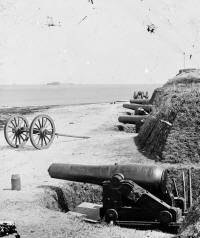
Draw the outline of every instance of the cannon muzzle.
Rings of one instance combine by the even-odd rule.
[[[148,115],[136,115],[134,116],[120,116],[118,117],[118,121],[122,123],[135,124],[140,123],[148,117]]]
[[[145,104],[145,105],[149,104],[149,99],[130,99],[130,103],[139,104]]]
[[[157,166],[153,165],[132,164],[128,165],[90,165],[70,164],[54,163],[48,168],[49,175],[53,178],[66,180],[79,182],[90,183],[100,185],[105,181],[112,178],[112,176],[119,173],[123,174],[124,178],[127,180],[131,180],[150,192],[157,194],[164,194],[166,190],[166,180],[167,170]]]

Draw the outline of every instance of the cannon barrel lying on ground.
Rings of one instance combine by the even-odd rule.
[[[141,104],[149,104],[149,101],[151,100],[147,99],[130,99],[130,103]]]
[[[139,108],[143,108],[146,112],[150,113],[152,110],[152,105],[148,105],[134,104],[123,104],[123,107],[129,109],[133,110],[137,110]]]
[[[106,180],[111,179],[114,174],[118,173],[122,173],[126,179],[132,180],[139,185],[148,190],[155,193],[160,193],[165,192],[166,184],[166,170],[154,165],[143,165],[139,164],[123,165],[88,165],[70,164],[54,163],[48,168],[49,175],[53,178],[61,179],[79,182],[90,183],[100,185]]]
[[[122,123],[135,124],[140,123],[148,117],[148,115],[136,115],[134,116],[120,116],[118,117],[118,121]]]

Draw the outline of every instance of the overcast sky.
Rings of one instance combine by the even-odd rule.
[[[3,3],[0,12],[0,84],[43,84],[49,82],[57,81],[65,83],[162,83],[177,74],[179,69],[184,67],[199,67],[200,57],[199,51],[200,45],[199,14],[197,6],[186,0],[160,1],[106,0],[96,0],[93,4],[86,0],[75,1],[71,0],[28,0],[13,0]],[[153,33],[147,31],[148,25],[155,27]],[[193,0],[197,5],[199,3]]]

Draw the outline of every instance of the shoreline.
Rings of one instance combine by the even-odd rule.
[[[0,130],[2,130],[4,125],[5,125],[6,121],[10,116],[15,114],[28,115],[33,113],[47,110],[53,108],[53,106],[42,106],[36,107],[32,106],[28,106],[26,107],[12,107],[4,108],[0,108]]]
[[[36,108],[41,109],[39,108],[43,109],[48,108],[46,109],[57,107],[75,106],[88,105],[92,105],[92,104],[96,105],[101,104],[111,104],[115,103],[126,102],[130,100],[114,100],[112,101],[97,102],[93,102],[89,103],[90,102],[84,103],[76,103],[72,104],[74,103],[64,104],[51,104],[41,105],[43,106],[39,105],[37,105],[31,106],[33,105],[21,106],[0,106],[0,113],[5,110],[9,109],[20,108],[18,109],[23,108],[34,108],[32,109]]]
[[[4,125],[5,125],[7,118],[8,120],[8,115],[10,116],[15,114],[28,115],[39,112],[42,112],[50,109],[57,108],[62,108],[70,106],[76,107],[79,106],[95,105],[108,104],[113,104],[123,102],[127,102],[125,101],[117,101],[119,100],[112,102],[106,102],[88,103],[70,104],[56,105],[52,105],[34,106],[24,106],[20,107],[16,106],[8,107],[0,107],[0,130],[2,130]]]
[[[116,85],[112,85],[112,87],[105,86],[99,87],[100,86],[88,87],[81,88],[83,87],[70,88],[60,87],[40,88],[39,86],[35,87],[26,88],[20,87],[19,90],[14,88],[3,90],[2,91],[0,87],[0,108],[23,107],[27,107],[32,106],[36,107],[45,106],[52,106],[57,105],[61,106],[76,105],[95,103],[108,103],[118,101],[129,101],[132,96],[134,91],[138,91],[142,89],[144,91],[148,91],[150,97],[153,92],[158,85],[136,85],[130,86],[126,85],[123,87]]]
[[[24,106],[20,107],[16,106],[8,107],[0,107],[0,130],[2,130],[4,125],[5,125],[7,118],[8,120],[8,115],[20,114],[23,115],[29,115],[35,113],[44,111],[55,108],[62,108],[70,106],[76,107],[81,106],[93,105],[112,104],[126,102],[128,101],[119,100],[115,100],[117,101],[109,102],[110,101],[105,102],[87,103],[69,104],[52,105],[34,106]]]

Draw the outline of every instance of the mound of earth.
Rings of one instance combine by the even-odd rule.
[[[198,203],[196,203],[191,209],[188,214],[182,225],[181,232],[180,230],[180,235],[176,236],[179,238],[186,238],[190,237],[192,238],[196,238],[200,237],[200,204]]]
[[[192,69],[191,72],[189,70],[183,71],[172,80],[170,80],[159,90],[159,94],[154,96],[154,100],[153,103],[155,107],[153,113],[149,116],[140,130],[137,140],[139,147],[149,155],[157,160],[164,162],[177,163],[185,163],[189,162],[196,163],[200,162],[200,143],[199,139],[200,129],[200,96],[199,85],[200,77],[199,70]]]
[[[47,208],[52,210],[65,212],[72,211],[75,207],[83,202],[89,202],[94,203],[101,204],[101,197],[102,189],[100,186],[75,182],[70,182],[72,183],[66,183],[59,187],[53,186],[44,186],[40,187],[45,191],[43,195],[40,199],[40,205]]]
[[[174,78],[169,80],[163,87],[156,90],[152,97],[153,111],[145,121],[139,132],[136,140],[141,150],[153,159],[166,163],[175,164],[169,168],[169,188],[173,189],[172,182],[172,178],[175,178],[180,196],[183,196],[183,186],[182,175],[183,171],[187,173],[188,168],[191,168],[192,179],[193,205],[190,209],[181,226],[178,237],[180,238],[191,237],[200,237],[200,206],[199,197],[200,171],[199,167],[200,157],[200,142],[199,138],[200,132],[200,92],[199,88],[200,78],[200,70],[190,69],[181,70]],[[186,175],[186,191],[188,191],[188,179]],[[188,193],[186,193],[186,199],[188,202]]]

